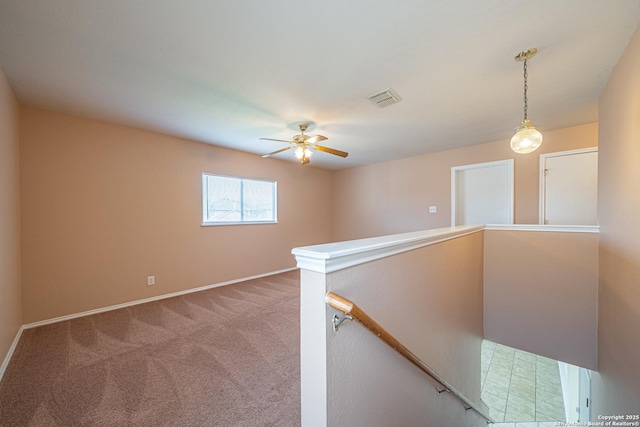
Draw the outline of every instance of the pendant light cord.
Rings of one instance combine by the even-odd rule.
[[[528,111],[527,94],[528,87],[527,82],[528,73],[527,72],[527,60],[525,57],[524,62],[524,120],[527,120]]]

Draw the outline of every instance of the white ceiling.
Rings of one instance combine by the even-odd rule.
[[[529,119],[542,131],[596,121],[598,96],[640,19],[640,0],[401,0],[230,0],[124,0],[102,1],[74,0],[0,0],[0,65],[21,104],[153,130],[226,147],[262,154],[285,147],[282,143],[259,141],[259,136],[289,140],[296,133],[294,123],[308,120],[318,124],[308,134],[321,134],[330,138],[322,144],[351,153],[347,160],[316,151],[311,163],[316,166],[338,169],[502,139],[506,144],[523,117],[523,65],[513,59],[518,52],[536,46],[539,54],[529,62]],[[366,97],[391,87],[404,98],[401,103],[379,110]],[[293,161],[290,151],[276,157]]]

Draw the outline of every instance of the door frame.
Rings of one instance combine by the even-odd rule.
[[[594,152],[598,152],[598,146],[586,148],[578,149],[549,153],[540,154],[539,163],[539,218],[538,222],[540,225],[544,225],[546,204],[545,203],[546,195],[546,182],[545,178],[546,160],[548,158],[566,156]]]
[[[578,378],[579,384],[578,390],[579,400],[578,408],[580,421],[587,421],[591,421],[592,412],[591,414],[592,401],[591,384],[592,379],[591,375],[591,371],[583,367],[579,367],[579,374]],[[588,418],[585,420],[583,420],[581,416],[585,411]],[[583,393],[584,390],[586,393],[586,397]]]
[[[458,200],[457,187],[457,172],[473,169],[500,167],[506,167],[508,175],[509,207],[509,213],[508,224],[514,224],[514,159],[507,159],[504,160],[480,163],[451,167],[451,227],[456,226],[456,209]]]

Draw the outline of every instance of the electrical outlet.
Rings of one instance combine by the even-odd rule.
[[[436,213],[437,211],[437,206],[429,206],[429,213]]]
[[[155,285],[155,276],[148,276],[147,281],[147,285],[150,286]]]

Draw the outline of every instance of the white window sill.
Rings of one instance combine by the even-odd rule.
[[[243,221],[239,221],[237,222],[228,222],[202,223],[201,226],[203,227],[216,226],[239,225],[248,225],[269,224],[276,224],[279,222],[275,221],[249,221],[241,222]]]

